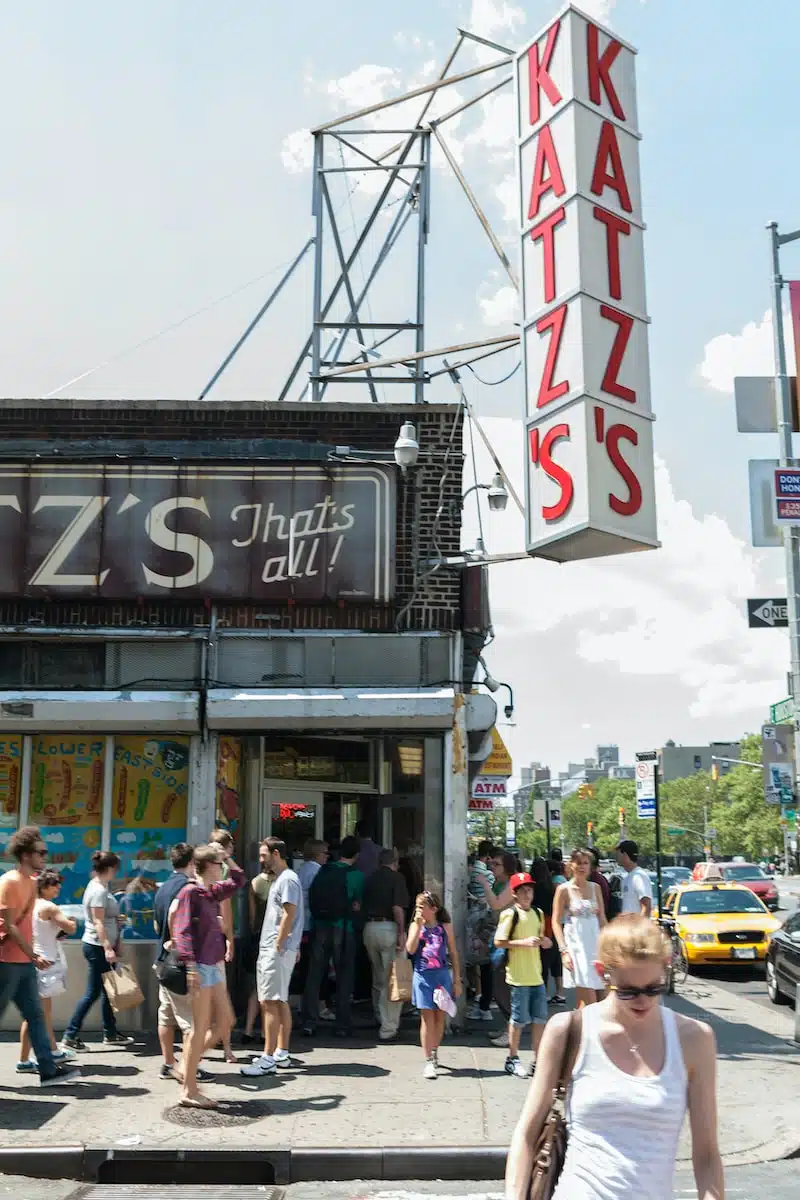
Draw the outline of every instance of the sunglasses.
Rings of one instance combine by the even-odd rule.
[[[649,985],[645,987],[623,987],[611,984],[608,991],[614,991],[621,1000],[630,1001],[645,996],[653,998],[662,995],[666,992],[666,984],[662,982],[658,984]]]

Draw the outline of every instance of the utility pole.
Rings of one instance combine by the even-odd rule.
[[[767,227],[770,240],[771,270],[773,285],[773,325],[776,378],[775,395],[780,467],[794,467],[792,431],[793,423],[790,382],[787,370],[786,349],[783,325],[782,293],[784,282],[780,268],[780,247],[800,238],[800,229],[783,235],[779,233],[777,222],[771,222]],[[790,664],[793,697],[800,697],[800,528],[796,526],[783,526],[786,578],[788,628],[790,643]],[[800,734],[796,712],[793,717],[795,747],[794,762],[795,769],[794,794],[799,795],[797,773],[800,762]],[[790,869],[789,830],[784,826],[784,868],[787,875]]]

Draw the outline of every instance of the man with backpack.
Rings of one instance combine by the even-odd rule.
[[[309,893],[309,904],[312,922],[309,969],[303,999],[303,1032],[306,1037],[314,1036],[319,1015],[319,998],[322,979],[332,960],[336,977],[336,1036],[347,1037],[352,1035],[351,1001],[358,934],[361,926],[361,904],[365,881],[363,873],[354,867],[361,848],[357,837],[347,836],[342,841],[339,860],[322,866],[312,882]]]
[[[548,949],[552,944],[552,940],[544,935],[545,924],[543,912],[533,907],[534,881],[528,873],[517,873],[510,878],[509,885],[514,895],[514,906],[501,915],[494,941],[496,955],[506,955],[506,979],[511,991],[511,1017],[509,1025],[509,1049],[505,1067],[506,1074],[522,1078],[528,1078],[535,1067],[535,1063],[529,1072],[518,1057],[523,1028],[532,1024],[532,1049],[537,1052],[548,1017],[547,993],[543,981],[540,948]]]

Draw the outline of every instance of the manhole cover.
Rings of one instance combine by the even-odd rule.
[[[286,1194],[284,1189],[265,1185],[250,1185],[192,1186],[191,1193],[193,1200],[255,1200],[284,1200]],[[182,1187],[146,1184],[147,1185],[126,1185],[123,1193],[125,1200],[175,1200],[186,1195],[186,1189]],[[70,1196],[67,1200],[123,1200],[119,1185],[104,1185],[100,1184],[83,1188]]]
[[[165,1109],[162,1115],[167,1122],[186,1128],[212,1128],[236,1126],[258,1121],[271,1114],[271,1107],[266,1101],[254,1100],[245,1101],[220,1101],[216,1109],[203,1109],[189,1108],[178,1105]]]

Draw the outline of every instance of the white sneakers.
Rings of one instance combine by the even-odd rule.
[[[426,1060],[423,1072],[423,1077],[428,1080],[434,1080],[438,1077],[437,1062],[436,1057],[432,1056]]]
[[[241,1068],[240,1073],[242,1076],[255,1078],[277,1074],[277,1064],[275,1058],[267,1055],[261,1055],[253,1060],[250,1065]]]
[[[478,1004],[473,1004],[467,1012],[466,1019],[470,1021],[475,1021],[491,1023],[493,1019],[490,1011],[481,1009]]]
[[[530,1078],[532,1073],[522,1062],[519,1057],[509,1057],[506,1060],[504,1069],[506,1073],[512,1076],[525,1079]]]

